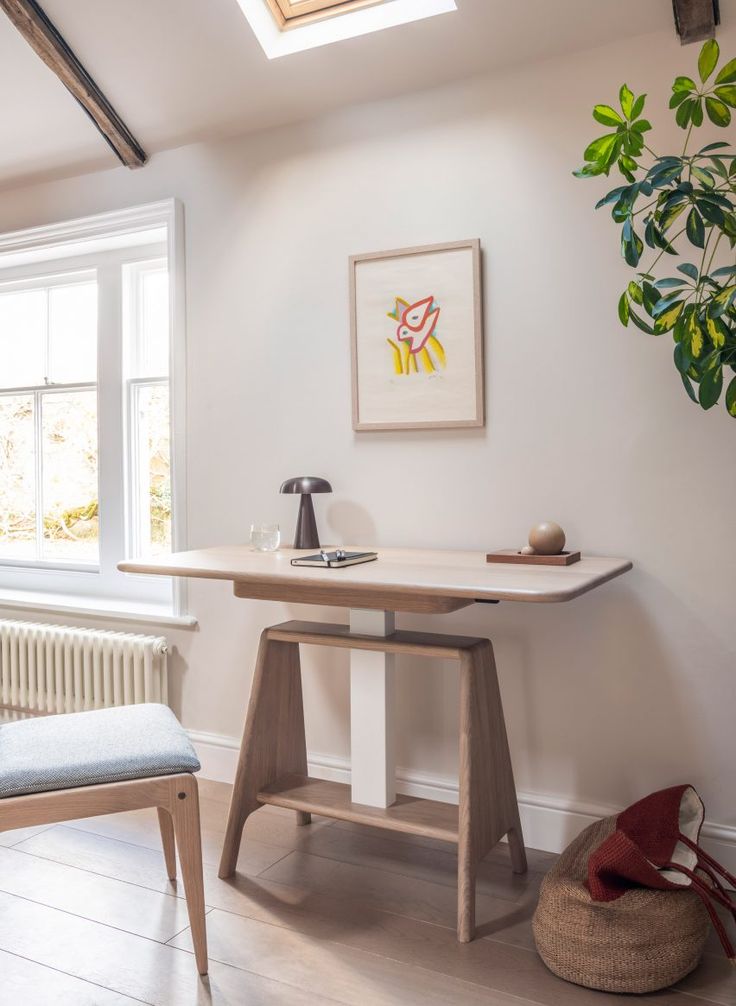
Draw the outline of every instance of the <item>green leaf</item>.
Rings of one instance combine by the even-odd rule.
[[[612,202],[619,200],[623,193],[627,192],[629,186],[619,186],[608,193],[600,200],[595,204],[595,209],[598,209]]]
[[[711,172],[706,169],[693,165],[691,170],[693,175],[707,188],[715,188],[715,179]]]
[[[631,119],[632,115],[634,100],[634,95],[627,85],[623,84],[620,90],[619,95],[622,111],[627,119]]]
[[[726,391],[725,404],[729,415],[736,418],[736,376],[731,381]]]
[[[687,76],[678,76],[674,81],[672,86],[673,92],[684,92],[686,93],[696,91],[696,82]]]
[[[633,119],[637,119],[641,114],[644,108],[646,97],[646,93],[637,97],[633,105],[631,117]]]
[[[700,212],[707,222],[719,226],[723,225],[725,218],[722,209],[715,203],[710,201],[706,198],[697,199],[697,206]]]
[[[726,84],[736,81],[736,59],[732,59],[721,68],[715,80],[715,85]]]
[[[593,112],[593,116],[595,120],[604,125],[615,126],[622,124],[624,120],[621,117],[613,108],[607,105],[599,104],[594,107]]]
[[[693,207],[690,212],[687,219],[686,228],[687,235],[692,244],[700,248],[704,248],[705,244],[705,229],[703,220],[697,210]]]
[[[629,320],[629,303],[627,294],[625,291],[619,299],[618,310],[619,319],[624,327],[628,326]]]
[[[691,354],[694,359],[699,359],[702,353],[704,342],[703,333],[701,329],[696,314],[691,314],[688,320],[688,333],[689,349]]]
[[[720,52],[719,45],[715,39],[709,39],[703,46],[700,53],[698,61],[698,68],[701,80],[704,84],[712,73],[716,66],[719,58]]]
[[[715,319],[711,318],[706,312],[705,318],[706,328],[708,333],[715,348],[720,349],[725,345],[728,330],[724,323],[719,318]]]
[[[686,374],[692,362],[686,344],[681,342],[675,346],[674,353],[674,361],[677,369],[682,375]]]
[[[604,165],[597,164],[586,164],[572,172],[573,176],[579,178],[587,178],[599,175],[603,173],[605,169]]]
[[[662,231],[668,230],[674,222],[685,210],[689,204],[684,202],[679,203],[671,203],[665,211],[661,215],[659,221]]]
[[[643,305],[643,294],[641,289],[637,283],[633,280],[629,282],[627,290],[629,297],[638,305]]]
[[[719,398],[722,390],[723,382],[723,370],[720,364],[706,371],[703,376],[700,383],[698,397],[700,405],[704,410],[708,410],[715,405]]]
[[[690,121],[691,115],[696,103],[694,99],[688,98],[679,105],[676,115],[676,122],[682,129],[687,128]]]
[[[658,289],[667,289],[676,287],[681,288],[685,283],[685,281],[674,277],[669,277],[655,281],[654,286]]]
[[[694,103],[691,114],[691,119],[694,126],[698,128],[703,124],[703,106],[701,97],[696,99],[694,99]]]
[[[736,107],[736,85],[733,84],[719,87],[716,87],[715,92],[716,97],[732,107]]]
[[[659,317],[677,302],[681,296],[681,292],[677,291],[666,296],[658,295],[651,312],[655,317]]]
[[[686,374],[681,374],[682,383],[687,393],[691,399],[695,404],[698,404],[698,400],[695,393],[691,383]]]
[[[693,280],[697,281],[699,277],[699,272],[696,266],[690,263],[684,263],[677,266],[678,271],[679,271]]]
[[[607,161],[611,153],[615,149],[618,138],[616,133],[611,133],[600,137],[591,142],[584,152],[584,156],[585,160],[603,162]]]
[[[727,105],[722,101],[709,95],[705,100],[707,114],[712,122],[716,125],[721,127],[725,127],[729,125],[731,121],[731,113]]]
[[[669,101],[669,108],[673,109],[679,106],[689,97],[692,92],[685,90],[680,90],[673,93]]]
[[[632,130],[639,134],[652,130],[652,125],[648,120],[644,119],[640,119],[632,124]]]
[[[702,154],[714,150],[719,149],[723,149],[729,146],[729,144],[723,141],[719,141],[708,144],[704,147],[698,152]]]
[[[630,310],[630,318],[639,329],[644,332],[651,335],[655,334],[653,328],[649,326],[649,324],[645,322],[640,318],[637,315],[633,310]]]
[[[684,301],[677,301],[667,309],[658,313],[654,326],[656,334],[661,334],[671,330],[676,323],[684,307]]]
[[[633,267],[637,266],[643,250],[643,242],[636,233],[629,218],[625,222],[622,231],[622,241],[621,245],[623,257],[628,264]]]
[[[643,305],[646,311],[650,316],[654,316],[656,312],[656,305],[662,300],[662,296],[651,283],[645,281],[642,283],[643,301]]]

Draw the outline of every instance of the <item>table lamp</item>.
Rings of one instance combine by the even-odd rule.
[[[318,549],[320,545],[313,505],[311,497],[311,493],[329,493],[333,491],[329,482],[323,478],[310,476],[304,476],[286,480],[279,489],[282,494],[300,494],[301,498],[293,546],[296,549]]]

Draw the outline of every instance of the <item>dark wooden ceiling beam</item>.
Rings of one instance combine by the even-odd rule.
[[[715,36],[717,26],[720,22],[719,0],[673,0],[673,6],[676,29],[683,45],[706,40]]]
[[[36,53],[54,73],[79,103],[122,163],[131,168],[139,167],[145,164],[148,158],[146,153],[122,120],[104,94],[36,0],[0,0],[0,7]]]

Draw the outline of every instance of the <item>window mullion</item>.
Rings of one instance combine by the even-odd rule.
[[[42,559],[43,553],[43,448],[42,425],[43,421],[42,408],[42,392],[38,390],[33,394],[34,411],[35,487],[34,497],[35,501],[36,559]]]
[[[111,586],[117,575],[116,565],[125,551],[125,481],[123,451],[124,433],[122,335],[122,287],[120,266],[109,264],[98,269],[98,415],[99,549],[101,577]]]

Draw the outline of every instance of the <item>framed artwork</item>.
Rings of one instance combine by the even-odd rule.
[[[480,240],[473,240],[354,256],[350,258],[353,428],[358,431],[480,427],[484,425],[483,342]]]

